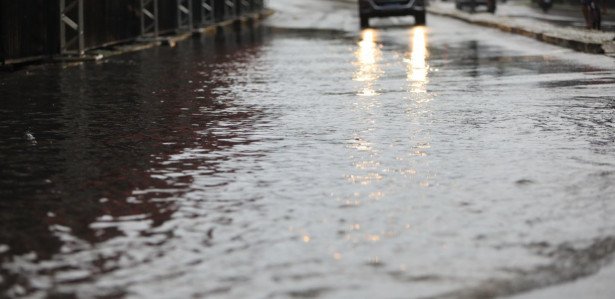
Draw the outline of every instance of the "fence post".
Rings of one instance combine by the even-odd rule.
[[[241,6],[240,12],[243,14],[250,12],[251,12],[250,5],[250,1],[246,0],[238,0],[240,3],[240,8]]]
[[[192,0],[177,0],[177,29],[180,30],[188,30],[188,31],[193,29],[193,9]]]
[[[250,0],[250,7],[252,12],[257,12],[263,9],[264,7],[264,1],[262,0]]]
[[[201,6],[200,4],[201,12],[201,23],[200,25],[201,27],[215,23],[215,0],[201,0]]]
[[[5,34],[5,29],[3,28],[4,24],[4,23],[1,19],[0,22],[0,65],[2,65],[2,67],[5,63],[5,47],[6,41]],[[3,9],[4,3],[0,2],[0,10]]]
[[[158,8],[158,0],[140,0],[141,8],[141,36],[144,37],[149,36],[155,38],[159,36]]]
[[[235,11],[236,13],[235,6],[235,1],[233,0],[224,0],[224,18],[225,20],[228,19],[235,17]]]
[[[76,54],[82,57],[85,53],[84,26],[83,0],[60,0],[60,55],[67,55]],[[76,35],[71,38],[67,38],[67,33],[70,32],[70,28]],[[73,16],[70,15],[76,13],[77,20],[75,21]],[[77,46],[77,50],[71,50],[75,45]]]

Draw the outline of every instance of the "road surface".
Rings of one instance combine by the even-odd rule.
[[[428,27],[414,27],[412,17],[373,21],[374,28],[360,31],[353,1],[276,1],[269,4],[279,12],[262,26],[216,37],[182,42],[175,48],[158,48],[67,68],[54,64],[0,75],[2,102],[0,108],[0,290],[8,298],[486,298],[513,296],[524,298],[575,298],[580,289],[589,298],[607,298],[615,292],[612,282],[615,241],[615,62],[609,57],[577,53],[524,38],[440,17],[428,16]]]

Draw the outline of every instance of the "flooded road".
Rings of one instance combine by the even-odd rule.
[[[488,298],[517,294],[593,275],[611,262],[615,252],[615,65],[611,58],[574,53],[527,39],[477,27],[430,15],[428,27],[414,27],[404,19],[376,22],[376,28],[360,31],[282,27],[275,24],[216,37],[182,42],[175,48],[158,48],[74,67],[46,66],[0,75],[0,259],[0,292],[10,298]]]

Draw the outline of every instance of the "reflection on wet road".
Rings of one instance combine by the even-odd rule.
[[[425,93],[428,81],[428,72],[429,68],[426,62],[427,58],[427,44],[426,40],[427,34],[425,28],[421,26],[411,29],[411,41],[410,47],[411,51],[410,56],[410,60],[405,60],[408,64],[408,81],[412,82],[410,91],[413,92]]]
[[[1,75],[3,101],[0,112],[0,255],[2,259],[0,289],[10,296],[46,296],[175,298],[360,298],[474,297],[512,294],[592,274],[614,254],[615,158],[613,67],[569,61],[555,48],[490,30],[478,37],[469,25],[433,17],[433,27],[369,29],[359,34],[260,29],[220,37],[217,45],[208,40],[184,42],[176,48],[159,48],[103,62],[64,69],[54,66]],[[23,137],[28,130],[36,142]]]

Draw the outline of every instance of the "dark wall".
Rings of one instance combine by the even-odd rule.
[[[5,56],[4,51],[5,53],[4,47],[5,47],[4,43],[6,39],[5,35],[5,31],[3,29],[3,25],[4,27],[2,20],[4,19],[3,16],[3,9],[0,3],[0,65],[4,65],[5,61]]]
[[[161,33],[165,33],[172,32],[176,29],[177,25],[177,13],[176,0],[158,0],[159,12],[159,29]]]
[[[139,0],[84,0],[84,22],[85,48],[94,48],[114,43],[132,40],[140,35],[140,4]]]
[[[56,52],[59,47],[54,46],[58,44],[59,27],[59,21],[58,17],[59,5],[57,0],[0,0],[0,34],[2,37],[0,55],[2,56],[0,60],[10,61],[24,58],[46,56]]]

